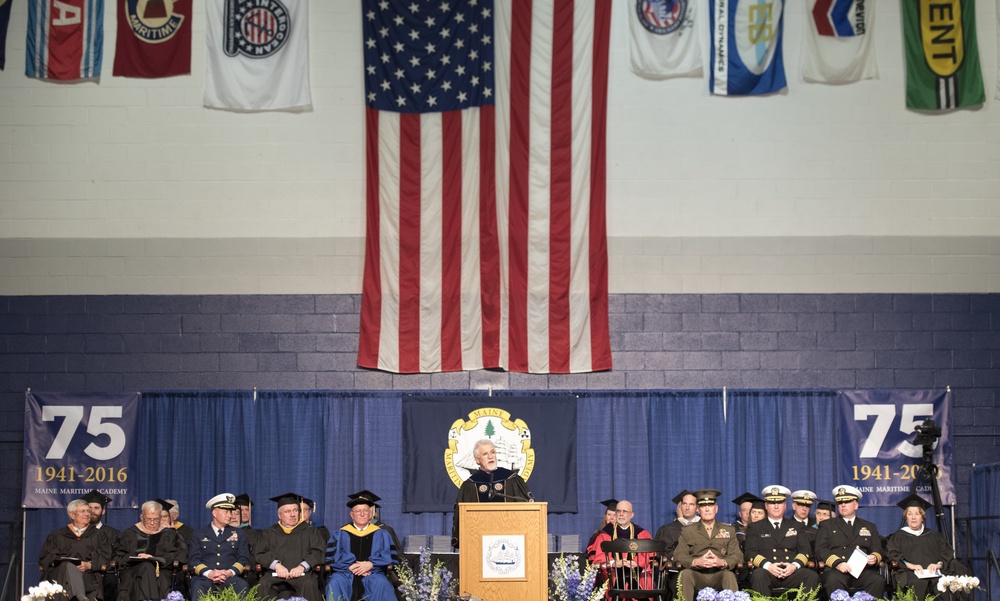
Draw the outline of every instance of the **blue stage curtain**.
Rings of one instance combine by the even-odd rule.
[[[652,391],[644,393],[649,407],[648,459],[650,468],[648,476],[650,489],[654,532],[657,527],[676,518],[676,505],[670,500],[682,490],[694,490],[706,488],[722,489],[726,487],[731,466],[732,442],[726,435],[722,390],[699,391]]]
[[[970,511],[972,516],[993,516],[1000,515],[1000,504],[995,500],[1000,499],[1000,462],[974,466],[971,471],[971,504]],[[972,557],[985,557],[988,549],[992,549],[996,553],[1000,553],[1000,531],[997,520],[977,520],[971,522],[972,540]],[[987,568],[984,561],[978,561],[969,566],[982,581],[982,586],[985,590],[985,573]],[[994,572],[992,582],[992,601],[1000,601],[1000,577]],[[984,601],[987,597],[985,592],[977,591],[975,597],[977,601]]]
[[[255,477],[255,447],[250,432],[255,421],[253,391],[207,391],[173,392],[144,392],[140,398],[138,434],[142,450],[135,473],[141,502],[159,497],[178,500],[181,521],[196,529],[208,523],[212,517],[204,505],[211,497],[224,492],[239,494],[246,487],[252,488]]]

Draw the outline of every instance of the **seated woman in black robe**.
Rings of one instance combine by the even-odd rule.
[[[912,588],[918,600],[923,600],[929,595],[941,595],[945,601],[951,600],[952,596],[950,592],[939,593],[937,587],[938,577],[920,577],[940,572],[941,575],[970,575],[971,573],[966,567],[956,561],[954,551],[942,534],[925,526],[926,510],[931,504],[913,493],[898,504],[904,511],[905,526],[891,535],[888,540],[887,551],[889,559],[898,565],[895,574],[898,588]]]
[[[187,553],[186,541],[182,540],[175,529],[166,526],[161,519],[161,505],[154,501],[148,501],[142,505],[141,521],[123,531],[120,537],[117,552],[118,565],[121,566],[119,592],[121,601],[163,600],[171,588],[173,577],[173,566],[178,565],[185,560]]]

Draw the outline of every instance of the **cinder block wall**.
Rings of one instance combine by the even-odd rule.
[[[968,515],[969,469],[973,464],[1000,461],[1000,295],[855,295],[612,295],[610,307],[614,370],[606,373],[571,375],[529,375],[479,371],[405,376],[357,369],[358,295],[236,296],[78,296],[0,297],[0,470],[0,521],[19,520],[24,390],[108,391],[166,389],[300,389],[397,390],[495,388],[529,390],[756,388],[922,388],[951,386],[955,393],[954,427],[960,516]]]

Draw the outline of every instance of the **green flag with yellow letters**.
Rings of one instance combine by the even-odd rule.
[[[985,103],[985,93],[978,49],[974,0],[902,0],[906,62],[906,106],[911,109],[944,110],[981,105]]]

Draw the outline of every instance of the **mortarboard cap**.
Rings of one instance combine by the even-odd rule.
[[[685,489],[672,498],[672,502],[679,505],[683,502],[683,498],[688,495],[693,495],[692,492]]]
[[[899,502],[898,501],[897,506],[905,510],[906,509],[914,506],[919,507],[925,510],[931,506],[931,504],[917,494],[910,494]]]
[[[252,506],[252,502],[248,494],[249,493],[242,493],[235,496],[234,501],[235,506],[238,507],[244,506],[248,507]]]
[[[765,501],[759,498],[755,498],[752,502],[751,509],[765,510]]]
[[[825,500],[818,500],[816,503],[816,510],[825,510],[831,512],[835,512],[836,508],[835,504],[831,501]]]
[[[598,502],[602,505],[608,510],[615,511],[618,501],[617,499],[611,498]]]
[[[302,500],[302,496],[292,492],[288,492],[270,498],[271,501],[277,503],[278,507],[291,504],[298,505]]]
[[[102,493],[95,489],[89,492],[81,498],[88,503],[96,503],[104,507],[110,502],[110,498]]]
[[[732,503],[739,506],[746,502],[753,502],[762,500],[757,496],[749,492],[745,492],[734,499],[732,499]]]
[[[375,506],[377,502],[382,498],[368,490],[363,490],[358,492],[348,495],[350,499],[347,504],[347,507],[352,508],[358,505],[363,504],[371,506]]]
[[[162,498],[156,498],[155,501],[160,504],[163,511],[169,511],[175,506]]]

